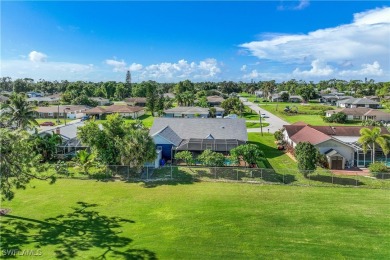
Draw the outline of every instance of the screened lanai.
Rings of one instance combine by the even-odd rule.
[[[354,160],[355,160],[354,164],[358,167],[368,167],[369,164],[373,162],[373,150],[372,145],[367,145],[367,150],[366,154],[363,150],[362,145],[357,142],[350,143],[350,145],[355,149],[355,153]],[[390,159],[386,156],[382,150],[379,145],[375,144],[375,161],[379,161],[383,162],[388,166],[390,166]]]
[[[201,152],[208,149],[213,151],[225,153],[229,152],[232,149],[240,145],[246,144],[245,143],[245,142],[240,140],[234,139],[205,139],[189,138],[191,139],[186,139],[181,142],[179,146],[174,150],[179,151],[188,151]]]

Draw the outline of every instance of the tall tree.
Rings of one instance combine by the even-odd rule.
[[[97,158],[104,163],[110,165],[121,163],[125,165],[130,165],[133,167],[139,167],[139,165],[155,158],[155,146],[150,136],[148,135],[149,131],[138,122],[128,125],[119,114],[114,114],[107,116],[107,121],[103,123],[103,128],[99,127],[97,123],[93,121],[88,122],[85,126],[79,128],[78,136],[83,143],[91,147],[92,151],[96,154]],[[153,158],[149,155],[153,153],[154,157]],[[140,154],[136,154],[137,151]]]
[[[56,134],[48,134],[40,135],[36,134],[38,135],[33,135],[33,140],[35,151],[42,155],[42,160],[47,161],[53,159],[56,151],[56,146],[62,142],[60,135]]]
[[[158,98],[157,88],[155,84],[151,82],[147,82],[146,89],[146,106],[153,116],[154,116],[154,112],[156,111],[156,105]]]
[[[308,175],[309,171],[314,171],[316,168],[318,160],[318,156],[319,152],[318,151],[314,146],[314,145],[308,142],[299,142],[295,148],[295,156],[298,162],[298,169],[302,172],[305,177]]]
[[[132,93],[131,77],[131,74],[129,70],[126,73],[126,77],[125,86],[126,90],[129,94],[130,96]]]
[[[51,180],[51,184],[55,181],[55,177],[52,175],[47,175],[45,169],[46,169],[46,165],[40,163],[42,157],[35,151],[34,144],[31,139],[29,134],[27,132],[18,130],[14,131],[5,128],[1,128],[0,131],[0,191],[3,199],[11,200],[14,196],[14,189],[24,189],[31,179]]]
[[[231,156],[236,160],[239,161],[241,156],[244,161],[250,165],[254,165],[257,161],[261,160],[264,156],[264,154],[257,145],[253,144],[244,144],[246,145],[242,145],[238,146],[230,151]]]
[[[146,162],[152,161],[156,158],[156,154],[155,145],[153,140],[149,133],[148,129],[134,125],[129,132],[122,140],[118,140],[121,144],[119,145],[120,155],[120,160],[122,165],[128,165],[138,170],[140,170]]]
[[[364,153],[367,153],[368,147],[370,144],[372,147],[372,153],[371,151],[372,158],[372,162],[375,162],[375,148],[377,143],[380,147],[381,147],[386,157],[389,152],[390,148],[390,135],[388,134],[381,134],[381,128],[379,127],[375,127],[371,129],[367,128],[362,128],[360,131],[360,135],[361,135],[358,141],[362,146]]]
[[[25,94],[20,94],[14,93],[10,98],[10,104],[3,104],[1,108],[5,111],[2,113],[1,117],[5,120],[10,127],[15,124],[17,128],[23,129],[27,129],[32,128],[39,125],[37,121],[35,120],[33,106],[28,103]]]

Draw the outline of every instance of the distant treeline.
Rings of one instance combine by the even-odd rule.
[[[248,83],[242,82],[225,81],[221,82],[192,82],[188,80],[182,81],[178,83],[160,83],[153,81],[146,81],[139,83],[109,81],[103,82],[97,82],[80,81],[70,82],[66,80],[58,81],[52,81],[40,80],[36,82],[32,79],[28,78],[12,80],[10,77],[2,77],[0,83],[0,91],[6,91],[19,93],[32,91],[44,93],[47,95],[58,93],[62,93],[62,101],[66,103],[70,103],[78,98],[99,97],[107,98],[111,100],[122,100],[128,97],[146,97],[151,90],[157,94],[168,93],[172,93],[179,95],[183,93],[197,95],[200,91],[204,94],[213,94],[228,95],[232,93],[248,92],[252,94],[259,90],[263,91],[263,95],[267,97],[272,93],[283,91],[288,91],[290,95],[300,95],[306,100],[316,98],[318,93],[323,90],[332,89],[357,97],[370,96],[374,95],[381,96],[390,95],[390,82],[376,82],[373,80],[352,80],[348,81],[333,79],[320,81],[317,83],[312,82],[298,81],[294,79],[279,83],[273,81],[261,81]]]

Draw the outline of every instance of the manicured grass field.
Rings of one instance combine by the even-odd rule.
[[[13,202],[2,202],[2,207],[11,209],[10,214],[1,217],[1,237],[2,255],[5,249],[38,250],[43,254],[38,259],[97,259],[141,259],[145,258],[174,259],[325,259],[360,258],[375,259],[388,259],[390,255],[390,210],[387,191],[383,190],[323,188],[315,187],[272,186],[231,183],[186,183],[175,185],[162,185],[151,188],[147,188],[141,184],[134,184],[122,182],[105,182],[73,180],[58,180],[56,184],[50,185],[44,182],[34,181],[26,190],[18,191]]]
[[[246,122],[246,127],[249,128],[260,128],[260,123],[250,122]],[[262,123],[263,128],[264,127],[269,126],[269,123]]]
[[[320,104],[312,104],[310,103],[303,105],[296,103],[272,102],[266,102],[264,103],[260,103],[261,108],[270,112],[286,121],[290,123],[294,123],[302,121],[303,122],[309,123],[312,125],[360,125],[360,122],[351,121],[345,124],[333,123],[328,123],[323,120],[320,113],[324,110],[330,110],[336,107],[327,106]],[[289,106],[291,110],[297,108],[298,112],[297,114],[293,113],[288,113],[284,112],[284,107]]]
[[[53,122],[56,126],[57,124],[57,119],[53,118],[37,118],[36,121],[40,124],[44,122]],[[63,124],[64,123],[64,119],[62,119],[64,118],[60,119],[60,124]],[[72,119],[67,119],[67,122],[72,121]]]

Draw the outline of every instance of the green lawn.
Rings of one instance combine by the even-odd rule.
[[[258,114],[254,111],[249,108],[249,107],[246,106],[244,107],[245,109],[242,116],[244,118],[247,120],[259,120],[259,114]]]
[[[315,187],[271,186],[231,183],[186,183],[174,185],[147,186],[122,182],[104,182],[73,180],[59,180],[53,185],[37,181],[32,182],[26,190],[18,191],[13,202],[3,202],[1,207],[12,209],[9,214],[1,217],[1,242],[3,258],[5,249],[32,250],[42,254],[39,259],[104,259],[274,259],[336,259],[351,258],[388,259],[390,255],[390,208],[388,204],[388,191],[382,190],[323,188]]]
[[[254,94],[246,93],[247,92],[243,92],[239,93],[240,97],[246,98],[249,100],[247,101],[254,102],[256,103],[257,102],[255,101],[260,102],[264,99],[256,97]]]
[[[249,128],[260,128],[260,123],[250,122],[246,122],[246,127]],[[263,128],[264,127],[269,126],[269,123],[262,123]]]
[[[44,122],[52,122],[56,124],[57,126],[57,119],[55,118],[37,118],[36,121],[40,124]],[[64,118],[60,119],[60,124],[64,124],[64,119],[62,119]],[[67,122],[72,121],[72,119],[67,119]]]
[[[268,111],[290,123],[295,123],[300,121],[312,124],[313,125],[360,125],[360,122],[355,121],[351,121],[345,124],[334,123],[330,123],[324,122],[321,117],[322,111],[330,110],[335,109],[335,107],[323,105],[322,104],[310,103],[303,105],[296,103],[274,102],[265,102],[260,104],[260,108]],[[288,113],[284,112],[285,106],[289,106],[291,110],[292,109],[297,109],[297,113]]]

